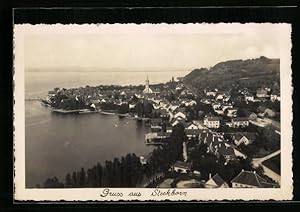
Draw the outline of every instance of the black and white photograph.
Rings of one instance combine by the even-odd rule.
[[[237,200],[287,200],[292,198],[293,181],[292,176],[292,105],[291,62],[291,24],[254,23],[186,24],[163,24],[93,24],[79,25],[15,24],[14,29],[14,120],[15,200],[94,200],[101,201],[114,200]]]

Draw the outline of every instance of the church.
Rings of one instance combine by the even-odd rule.
[[[149,83],[148,74],[145,82],[145,89],[143,91],[144,94],[149,94],[153,93],[153,92],[149,86]]]

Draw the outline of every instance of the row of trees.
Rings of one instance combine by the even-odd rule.
[[[139,158],[134,154],[128,154],[120,159],[116,158],[112,161],[105,161],[104,167],[99,163],[91,168],[86,170],[82,167],[80,171],[75,171],[72,173],[67,173],[64,183],[58,181],[57,177],[49,178],[44,182],[44,187],[52,188],[63,187],[69,188],[76,187],[135,187],[143,179],[144,173],[144,168],[141,164]]]

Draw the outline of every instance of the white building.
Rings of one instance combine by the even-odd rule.
[[[236,118],[233,118],[232,121],[232,127],[234,128],[245,127],[249,126],[249,122],[248,118],[240,117]]]
[[[209,128],[219,128],[220,126],[220,118],[218,117],[205,117],[204,120],[204,126],[208,127]]]

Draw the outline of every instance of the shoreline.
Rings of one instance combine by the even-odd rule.
[[[136,117],[127,113],[123,114],[110,111],[106,111],[100,110],[92,111],[88,109],[77,109],[73,110],[59,109],[54,108],[49,105],[45,104],[46,103],[41,102],[41,105],[45,107],[50,109],[51,112],[54,112],[62,114],[88,114],[99,113],[103,115],[116,115],[120,117],[131,119],[139,120],[143,121],[147,121],[151,118],[140,117]]]

